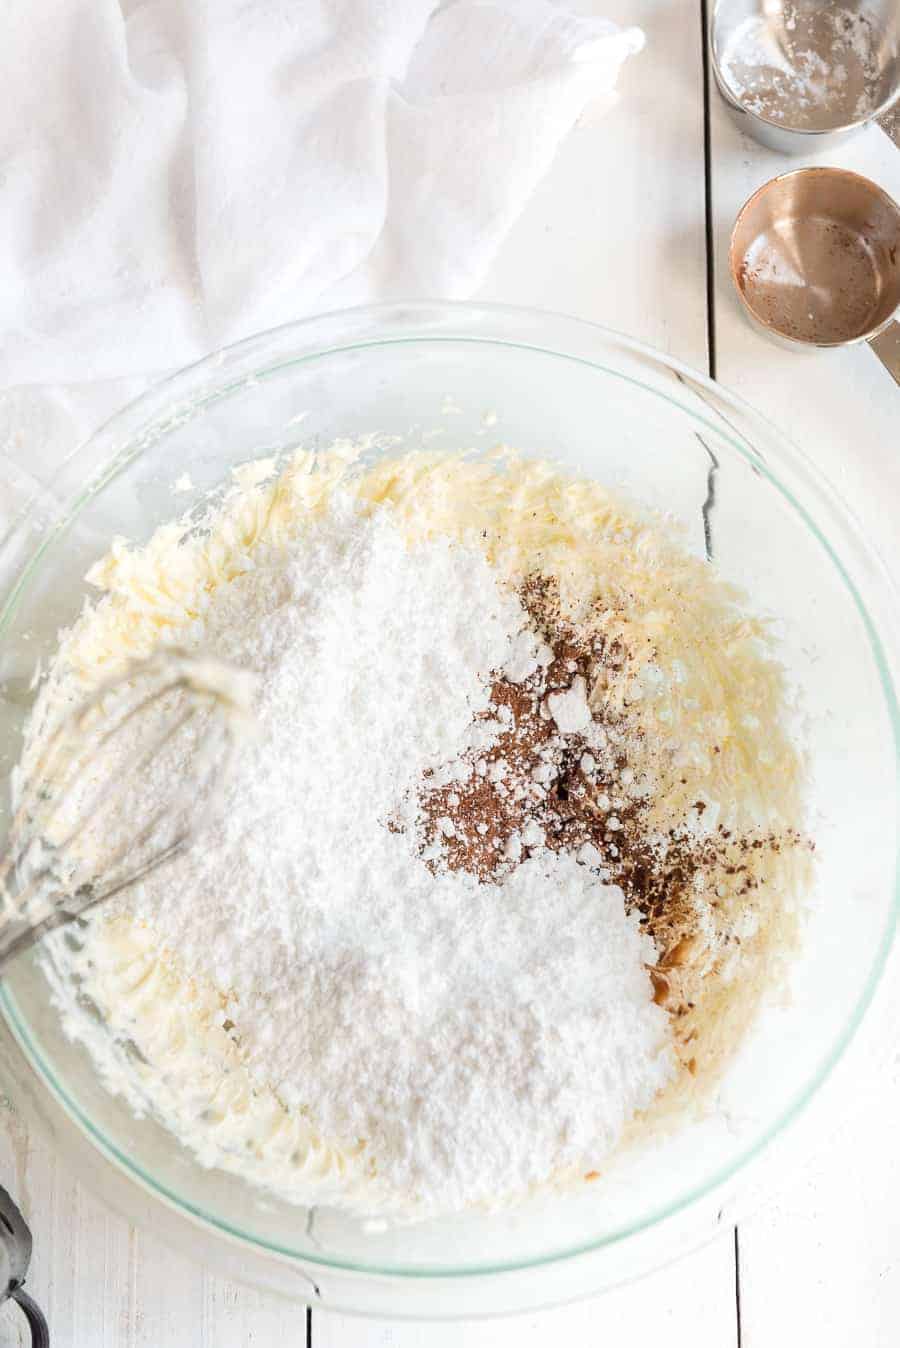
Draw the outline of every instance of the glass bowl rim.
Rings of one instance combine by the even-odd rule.
[[[59,541],[84,506],[139,454],[151,448],[180,422],[172,412],[172,395],[221,367],[227,358],[251,359],[281,337],[306,334],[340,320],[369,322],[374,332],[387,318],[414,320],[439,312],[457,315],[462,325],[480,315],[501,323],[552,322],[647,360],[759,425],[785,462],[834,517],[877,572],[879,582],[897,612],[899,593],[878,551],[868,540],[855,516],[840,499],[825,474],[764,415],[716,381],[654,347],[598,323],[553,311],[476,301],[414,300],[358,306],[319,314],[257,333],[220,349],[156,382],[117,411],[64,458],[67,465],[89,446],[127,427],[127,447],[115,454],[64,508],[64,515],[32,553],[14,579],[0,616],[0,641],[16,609],[24,585],[51,545]],[[224,1238],[249,1245],[266,1255],[357,1274],[423,1281],[495,1276],[561,1263],[615,1246],[677,1215],[735,1177],[798,1117],[835,1068],[856,1033],[882,975],[900,918],[900,851],[895,859],[893,899],[863,987],[841,1031],[788,1106],[733,1158],[679,1196],[608,1234],[536,1256],[455,1267],[410,1264],[382,1266],[303,1251],[247,1232],[169,1189],[110,1140],[60,1083],[32,1037],[29,1026],[5,980],[0,979],[0,1012],[30,1067],[101,1156],[160,1201]],[[825,551],[862,619],[891,721],[898,783],[900,779],[900,710],[889,660],[871,615],[836,551],[793,492],[780,481],[763,456],[728,423],[715,422],[642,379],[582,355],[510,337],[452,330],[446,332],[412,331],[404,335],[353,336],[241,375],[188,404],[192,417],[210,403],[288,368],[345,352],[419,343],[466,342],[498,346],[568,360],[643,389],[724,439],[783,498]],[[129,425],[150,408],[152,420],[135,428]]]

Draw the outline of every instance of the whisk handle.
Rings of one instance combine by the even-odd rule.
[[[19,915],[8,914],[0,915],[0,976],[4,973],[8,965],[14,958],[37,942],[47,933],[70,918],[67,912],[60,910],[43,917],[39,922],[33,922]]]
[[[19,1209],[8,1192],[0,1186],[0,1303],[8,1299],[14,1300],[19,1306],[27,1322],[31,1335],[31,1348],[49,1348],[49,1332],[45,1315],[23,1287],[30,1263],[33,1243],[31,1232]]]

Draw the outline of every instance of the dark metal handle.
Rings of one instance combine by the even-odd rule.
[[[31,1332],[31,1342],[32,1348],[49,1348],[50,1343],[49,1328],[44,1314],[35,1302],[20,1286],[11,1292],[10,1296],[19,1306],[25,1317]]]
[[[33,1242],[30,1230],[19,1209],[6,1190],[0,1186],[0,1252],[3,1269],[0,1279],[0,1302],[7,1299],[14,1300],[22,1310],[31,1331],[31,1348],[49,1348],[49,1329],[43,1313],[23,1287],[30,1262]]]

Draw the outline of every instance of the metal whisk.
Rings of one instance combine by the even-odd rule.
[[[101,686],[69,713],[25,759],[14,775],[14,815],[0,863],[0,972],[9,960],[50,931],[141,880],[186,849],[214,808],[238,747],[252,723],[253,676],[211,658],[168,647],[147,659],[130,664],[121,675]],[[151,806],[135,825],[133,809],[124,824],[117,817],[133,789],[162,766],[167,785],[163,802],[158,791]]]

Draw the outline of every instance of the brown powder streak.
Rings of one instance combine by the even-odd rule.
[[[636,733],[596,695],[592,700],[593,728],[601,728],[606,747],[599,749],[579,733],[561,734],[545,708],[548,694],[568,689],[580,674],[593,692],[606,688],[628,663],[628,653],[620,642],[582,636],[560,616],[557,590],[551,581],[533,576],[522,589],[522,598],[536,627],[552,651],[552,661],[520,685],[496,675],[484,718],[509,718],[490,750],[468,754],[469,780],[431,787],[427,775],[419,792],[421,849],[440,838],[440,857],[426,862],[434,870],[466,871],[484,882],[500,879],[538,849],[575,854],[588,843],[600,853],[599,878],[620,887],[662,953],[652,976],[655,999],[669,1008],[676,1020],[688,1014],[693,1004],[681,995],[682,970],[696,958],[703,944],[697,932],[697,891],[716,892],[726,876],[728,898],[747,896],[760,884],[765,854],[804,842],[797,833],[736,836],[722,825],[707,837],[698,837],[686,827],[660,835],[648,827],[650,800],[633,789],[625,744]],[[529,824],[540,828],[544,841],[536,848],[511,845]],[[450,819],[453,834],[443,835],[439,821]],[[701,816],[706,804],[698,800],[693,808]],[[542,768],[546,781],[535,780]]]

